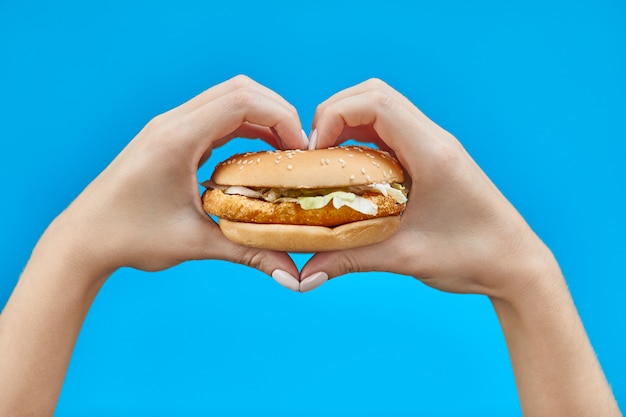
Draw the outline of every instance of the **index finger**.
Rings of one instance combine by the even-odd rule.
[[[366,132],[369,137],[363,139],[368,139],[377,143],[379,139],[402,158],[400,150],[405,154],[417,151],[426,144],[431,136],[428,126],[392,97],[379,90],[367,90],[335,101],[324,107],[322,111],[318,114],[314,126],[317,136],[317,148],[323,148],[336,145],[347,139],[345,132]],[[356,128],[369,126],[374,130],[360,129]],[[406,161],[400,161],[406,166]]]

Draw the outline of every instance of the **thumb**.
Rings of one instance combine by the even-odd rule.
[[[285,287],[297,292],[299,291],[298,269],[291,257],[285,252],[274,251],[248,247],[234,243],[227,239],[221,232],[218,227],[212,220],[204,221],[204,226],[205,232],[200,234],[203,241],[195,247],[202,248],[196,259],[218,259],[240,264],[254,268],[271,276],[280,284]]]
[[[346,250],[324,252],[315,254],[304,266],[300,274],[300,291],[303,292],[309,291],[319,286],[328,280],[343,275],[354,272],[383,271],[394,271],[394,266],[397,262],[395,256],[389,256],[386,243],[382,243]]]
[[[226,252],[227,256],[223,258],[226,260],[248,266],[259,270],[271,276],[277,282],[281,285],[293,291],[300,292],[300,283],[298,279],[299,273],[298,269],[288,253],[242,246],[231,242],[234,248]]]

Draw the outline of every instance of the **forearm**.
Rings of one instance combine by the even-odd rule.
[[[561,273],[555,265],[538,272],[536,284],[506,299],[491,299],[501,324],[510,354],[524,416],[602,416],[613,417],[621,414],[590,343]]]
[[[53,414],[77,337],[85,317],[99,289],[107,276],[105,272],[95,272],[85,264],[86,259],[77,253],[74,247],[53,232],[46,232],[35,249],[32,256],[0,317],[0,416],[13,415],[31,415],[44,416]]]

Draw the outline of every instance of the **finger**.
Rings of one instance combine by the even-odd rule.
[[[238,250],[234,250],[226,253],[224,260],[226,260],[255,268],[271,276],[279,284],[293,291],[300,292],[299,272],[293,261],[287,253],[240,246]]]
[[[375,130],[372,125],[365,125],[353,127],[345,126],[344,129],[337,139],[335,144],[338,145],[348,140],[355,140],[361,142],[370,143],[374,144],[379,148],[389,152],[393,154],[392,149],[383,141]]]
[[[377,90],[385,94],[410,111],[416,116],[427,120],[427,118],[414,104],[403,95],[380,79],[373,78],[366,81],[338,92],[322,103],[317,107],[313,122],[313,126],[315,126],[318,118],[324,112],[325,108],[339,101],[352,96],[362,94],[369,91],[373,91]]]
[[[333,137],[327,137],[318,134],[318,130],[319,120],[324,118],[324,115],[345,100],[353,98],[357,96],[368,98],[372,105],[389,109],[394,108],[394,112],[399,114],[403,113],[415,122],[421,124],[423,129],[439,134],[445,137],[450,135],[425,115],[412,103],[404,96],[379,79],[371,79],[360,84],[342,91],[336,94],[318,106],[314,119],[312,127],[312,138],[309,149],[331,146],[335,144],[340,143],[345,135],[341,136],[341,140],[333,142]],[[383,145],[378,141],[372,141],[383,148],[389,148]]]
[[[170,143],[170,147],[192,150],[197,153],[198,163],[206,153],[216,146],[224,143],[224,139],[231,136],[246,123],[274,129],[282,142],[289,148],[300,148],[304,145],[300,120],[292,108],[281,102],[249,90],[236,90],[209,102],[190,113],[181,117],[167,120],[161,119],[164,124],[158,127],[162,130],[162,136]],[[173,136],[177,140],[171,140]]]
[[[338,143],[346,128],[362,126],[371,126],[384,144],[377,142],[383,149],[390,150],[396,157],[404,168],[406,173],[413,179],[422,177],[424,179],[437,174],[440,170],[438,163],[450,160],[452,155],[457,154],[461,146],[451,134],[441,134],[442,128],[433,129],[431,124],[425,124],[414,116],[402,106],[396,106],[394,101],[376,91],[369,91],[362,94],[346,98],[331,105],[318,120],[315,132],[316,139],[319,148],[334,146]]]
[[[273,129],[263,126],[256,125],[246,122],[229,135],[214,142],[213,148],[221,146],[234,138],[260,139],[267,143],[274,148],[279,149],[281,145],[280,141]]]
[[[191,259],[218,259],[249,266],[267,274],[283,286],[297,292],[299,291],[298,269],[289,255],[284,252],[272,251],[247,247],[230,242],[221,232],[218,225],[209,218],[204,218],[201,222],[201,227],[196,227],[197,233],[197,241],[193,243],[191,247],[195,252]]]
[[[401,149],[405,153],[413,147],[420,141],[426,141],[431,136],[427,126],[425,125],[403,106],[399,105],[393,99],[377,90],[369,90],[360,94],[347,97],[330,105],[320,114],[315,126],[317,138],[317,147],[321,148],[336,145],[341,139],[346,128],[356,128],[360,126],[370,126],[375,131],[377,136],[389,147],[396,150]],[[376,137],[370,131],[370,137],[377,141]]]
[[[241,127],[229,135],[214,142],[212,148],[216,148],[221,146],[234,138],[260,139],[267,143],[274,148],[279,148],[280,146],[279,141],[274,132],[269,128],[246,123],[244,123]],[[208,149],[204,154],[198,166],[202,166],[211,155],[212,149]]]
[[[310,280],[318,281],[323,280],[319,276],[327,277],[327,279],[332,279],[349,273],[358,272],[383,271],[397,271],[399,263],[398,258],[399,253],[395,250],[395,246],[391,240],[393,237],[388,240],[378,244],[340,251],[333,251],[317,253],[305,264],[300,273],[301,291],[309,290],[307,283]]]
[[[227,80],[208,89],[168,112],[172,116],[179,116],[183,114],[187,114],[193,111],[209,102],[238,89],[247,89],[264,95],[277,101],[281,101],[287,106],[291,106],[282,96],[245,75],[238,75]]]

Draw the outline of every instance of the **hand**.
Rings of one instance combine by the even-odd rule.
[[[297,269],[288,254],[254,249],[236,245],[225,239],[216,224],[204,213],[200,202],[196,172],[215,148],[235,137],[260,138],[277,148],[302,148],[308,145],[295,109],[280,96],[244,76],[238,76],[206,91],[187,102],[153,119],[51,226],[47,234],[54,234],[49,240],[53,246],[64,241],[75,260],[109,273],[123,265],[149,271],[160,270],[190,259],[222,259],[251,266],[269,274],[278,269],[298,277]]]
[[[349,138],[374,143],[396,154],[412,181],[408,204],[399,229],[391,238],[379,244],[346,251],[319,253],[306,264],[301,273],[302,287],[308,289],[315,286],[304,282],[323,282],[325,277],[334,277],[351,272],[364,271],[386,271],[414,276],[426,284],[444,291],[504,296],[533,284],[526,281],[531,268],[552,268],[556,265],[549,251],[536,236],[518,213],[474,162],[455,138],[430,120],[407,99],[380,80],[371,80],[338,93],[319,106],[314,117],[311,145],[322,148],[338,144]]]

